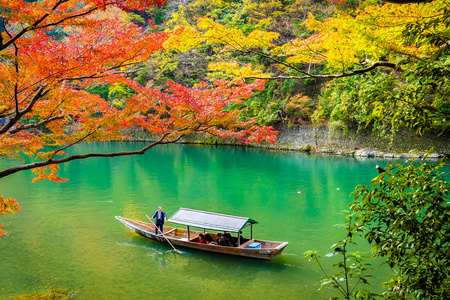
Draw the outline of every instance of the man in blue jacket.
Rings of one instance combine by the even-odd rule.
[[[163,233],[163,227],[164,223],[167,219],[165,212],[163,211],[161,205],[160,207],[159,205],[158,210],[156,210],[152,218],[152,219],[156,218],[156,221],[155,234],[158,235],[158,228],[159,228],[161,236]]]

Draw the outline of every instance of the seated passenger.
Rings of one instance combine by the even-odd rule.
[[[225,246],[226,246],[230,247],[231,245],[231,234],[227,233],[229,232],[224,231],[223,236],[223,237],[225,241]]]
[[[208,244],[210,244],[213,240],[210,234],[208,233],[205,234],[205,239]]]
[[[216,243],[221,246],[225,246],[225,240],[221,233],[217,233],[217,236]]]
[[[227,246],[231,246],[233,245],[234,247],[233,239],[230,233],[226,232],[224,232],[223,236],[225,240],[225,245]]]
[[[203,244],[207,244],[207,242],[204,235],[201,233],[199,235],[200,238],[199,243]]]

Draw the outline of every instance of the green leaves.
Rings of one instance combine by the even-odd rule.
[[[349,231],[352,226],[352,217],[349,217],[349,220],[347,230],[349,233],[345,239],[339,241],[330,247],[334,249],[334,255],[339,255],[343,258],[331,266],[339,270],[333,275],[328,275],[325,271],[320,262],[319,257],[315,251],[308,251],[304,253],[306,258],[309,258],[317,263],[325,276],[321,280],[321,289],[325,287],[332,287],[341,293],[345,299],[355,298],[353,299],[374,299],[376,295],[367,290],[360,288],[360,284],[369,284],[368,278],[374,277],[365,273],[371,269],[369,264],[365,262],[366,257],[365,253],[357,251],[353,252],[349,252],[347,248],[350,245],[356,245],[352,239],[353,234]]]
[[[370,185],[358,185],[352,194],[354,201],[348,206],[350,211],[346,212],[347,222],[338,226],[345,227],[346,233],[345,238],[332,245],[335,254],[342,258],[332,266],[338,269],[336,274],[328,275],[320,263],[318,254],[312,250],[304,253],[317,263],[325,276],[321,282],[321,288],[328,286],[335,288],[347,299],[373,299],[379,296],[359,287],[360,284],[369,284],[369,279],[373,276],[366,274],[370,267],[366,262],[365,254],[358,251],[348,251],[349,245],[357,245],[353,240],[357,237],[364,237],[372,247],[372,256],[385,258],[381,265],[387,265],[394,271],[391,280],[384,285],[387,291],[382,295],[389,299],[450,299],[450,186],[446,180],[447,174],[442,172],[445,162],[445,158],[434,163],[411,161],[400,164],[393,164],[385,167],[385,171],[370,181]]]
[[[424,297],[431,299],[441,299],[450,297],[450,261],[450,210],[449,201],[450,187],[440,170],[444,165],[444,159],[436,163],[412,162],[387,166],[387,171],[374,178],[368,186],[358,186],[353,193],[354,201],[350,206],[362,227],[365,239],[373,246],[372,250],[375,257],[384,257],[390,268],[395,269],[397,273],[388,285],[391,295],[410,295],[417,298]],[[349,229],[356,234],[362,232],[356,225],[349,223]]]

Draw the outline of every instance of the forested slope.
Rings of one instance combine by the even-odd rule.
[[[190,86],[203,81],[211,83],[215,80],[225,78],[229,80],[250,82],[258,78],[268,78],[264,91],[257,92],[252,98],[238,105],[245,118],[256,118],[260,124],[293,124],[328,123],[334,128],[361,127],[368,126],[385,135],[401,128],[411,128],[420,134],[425,130],[430,130],[438,134],[448,130],[450,109],[449,96],[449,59],[448,55],[449,19],[448,2],[440,0],[419,4],[396,4],[372,1],[311,1],[307,0],[285,1],[212,1],[201,0],[197,1],[169,1],[164,8],[150,9],[144,14],[129,19],[138,24],[145,24],[144,19],[152,19],[160,25],[157,29],[174,34],[164,45],[164,50],[154,54],[136,75],[139,83],[163,88],[168,80]],[[112,99],[126,95],[126,91],[115,91],[118,87],[109,90]]]

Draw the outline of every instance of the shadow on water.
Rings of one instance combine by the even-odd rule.
[[[227,272],[228,270],[243,271],[247,274],[257,273],[262,271],[280,273],[290,269],[298,269],[305,270],[305,267],[300,264],[304,262],[298,254],[285,252],[270,261],[209,252],[205,251],[177,246],[176,249],[182,253],[180,254],[175,251],[167,244],[153,241],[137,235],[134,235],[130,240],[116,243],[122,247],[137,247],[144,250],[146,256],[150,257],[159,264],[168,266],[177,260],[177,264],[186,266],[187,269],[198,268],[199,262],[204,266],[201,268],[221,270]],[[200,277],[205,274],[200,273],[195,275]]]

